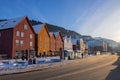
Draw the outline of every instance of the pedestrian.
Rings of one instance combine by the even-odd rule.
[[[83,59],[83,52],[81,55]]]
[[[33,58],[33,64],[36,64],[36,58]]]
[[[31,57],[28,61],[28,64],[31,65],[32,64],[32,60]]]

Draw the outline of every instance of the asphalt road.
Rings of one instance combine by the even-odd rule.
[[[120,69],[119,67],[120,63],[119,56],[113,55],[103,55],[99,56],[91,57],[85,59],[75,60],[74,63],[68,64],[63,66],[61,65],[58,67],[56,67],[49,69],[31,72],[24,73],[20,74],[15,74],[3,76],[0,76],[0,80],[120,80]]]

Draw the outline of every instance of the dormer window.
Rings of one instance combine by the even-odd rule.
[[[25,23],[24,25],[24,29],[27,30],[28,28],[28,27]]]

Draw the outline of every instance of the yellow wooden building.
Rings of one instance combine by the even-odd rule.
[[[34,30],[36,34],[36,52],[37,54],[35,55],[40,56],[49,56],[50,54],[49,50],[50,52],[50,36],[48,31],[47,28],[46,24],[41,24],[33,26]]]

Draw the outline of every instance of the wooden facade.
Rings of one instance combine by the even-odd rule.
[[[54,35],[55,33],[56,41],[56,51],[57,51],[59,55],[61,55],[63,50],[64,50],[64,42],[60,32],[55,32]]]
[[[53,32],[48,34],[50,34],[50,50],[52,51],[56,51],[56,45],[55,47],[56,43],[56,39],[54,33]]]
[[[24,17],[12,19],[5,21],[1,22],[0,24],[5,24],[1,26],[0,27],[0,54],[6,54],[7,56],[7,58],[14,58],[16,57],[21,58],[22,56],[29,57],[30,57],[30,55],[34,56],[35,48],[35,34],[33,29],[30,23],[28,18],[26,16]]]
[[[49,33],[47,29],[47,26],[44,24],[40,24],[42,25],[37,25],[33,26],[34,29],[36,33],[36,38],[37,36],[36,41],[36,47],[37,49],[36,48],[37,52],[37,56],[49,56],[50,54],[49,55],[50,47],[50,37]]]
[[[31,24],[29,21],[29,20],[26,16],[24,17],[12,19],[5,21],[0,22],[0,59],[2,54],[2,56],[6,56],[6,58],[19,58],[23,57],[23,56],[27,58],[37,56],[49,56],[51,55],[51,51],[52,52],[56,53],[53,55],[58,55],[62,54],[62,52],[64,49],[64,42],[62,37],[60,33],[61,32],[52,32],[52,34],[49,32],[46,24],[41,24],[33,26]]]

